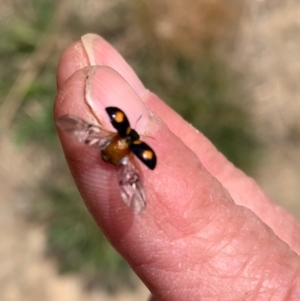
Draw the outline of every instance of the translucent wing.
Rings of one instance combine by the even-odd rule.
[[[146,205],[146,199],[144,190],[140,176],[138,171],[134,165],[130,162],[129,157],[125,157],[117,167],[117,175],[121,191],[121,195],[123,200],[126,204],[128,206],[132,209],[135,214],[139,214],[145,209]]]
[[[73,116],[69,115],[65,115],[58,118],[56,121],[57,126],[64,132],[70,135],[80,142],[92,146],[96,146],[102,148],[106,146],[110,139],[113,134],[111,132],[104,130],[98,126],[87,122],[80,118]]]

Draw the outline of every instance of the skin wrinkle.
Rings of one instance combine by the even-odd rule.
[[[257,282],[257,278],[255,278],[256,280]],[[215,269],[214,270],[215,272]]]
[[[236,239],[235,237],[231,238],[232,234],[228,234],[226,238],[226,235],[223,240],[224,242],[226,239],[226,242],[223,246],[222,243],[216,244],[217,247],[219,247],[214,254],[214,256],[216,259],[215,268],[219,275],[221,275],[221,267],[220,263],[223,263],[222,273],[222,277],[223,277],[229,273],[230,273],[231,277],[236,277],[239,273],[241,276],[245,269],[245,267],[249,262],[245,260],[245,261],[240,260],[245,257],[244,253],[238,263],[234,265],[235,269],[239,266],[239,270],[232,271],[233,266],[232,262],[233,258],[237,258],[237,256],[241,254],[237,254],[227,253],[229,252],[225,249],[232,244],[232,241]],[[229,264],[230,268],[227,267],[227,262],[229,262]],[[235,272],[235,275],[232,274],[232,272]],[[221,260],[219,259],[222,258]],[[227,259],[229,258],[230,260]]]
[[[213,275],[219,278],[226,279],[238,279],[238,277],[242,274],[244,270],[240,269],[241,270],[235,270],[235,268],[232,272],[233,266],[228,269],[228,265],[226,262],[232,263],[231,262],[231,258],[229,261],[220,254],[215,254],[211,259],[209,263],[210,267],[214,271]]]
[[[250,255],[255,253],[254,251],[259,244],[261,237],[261,233],[259,232],[257,237],[254,242],[253,245],[252,249],[249,250],[248,255],[247,257],[246,254],[242,254],[248,259],[246,260],[245,260],[241,267],[241,272],[243,271],[246,275],[247,268],[249,264],[250,266],[251,260],[253,255]],[[244,225],[246,224],[245,222]],[[246,277],[248,276],[247,274]],[[242,276],[242,273],[241,274]]]
[[[191,224],[189,223],[183,223],[180,221],[185,220],[184,215],[188,207],[198,199],[198,195],[195,190],[190,190],[190,192],[188,198],[189,199],[186,204],[186,210],[184,207],[183,210],[180,216],[178,216],[178,220],[174,219],[174,215],[171,219],[168,219],[168,224],[172,225],[173,227],[177,232],[180,236],[179,237],[185,236],[188,234],[187,229],[191,229],[190,230],[197,227],[191,227]],[[199,204],[200,207],[203,204]],[[168,210],[167,207],[166,210]],[[163,229],[165,228],[163,227],[162,227]],[[195,228],[194,231],[196,230]]]
[[[261,285],[260,282],[262,281],[259,281],[256,286],[257,288],[258,293],[260,293],[261,289]],[[214,265],[213,268],[216,272],[217,272],[219,276],[223,276],[220,278],[224,278],[224,276],[219,274],[220,269],[217,268],[216,270]],[[263,278],[260,277],[256,277],[255,280],[256,278],[256,283],[257,281],[258,280]],[[257,242],[259,239],[258,237]],[[227,278],[226,276],[225,278]],[[249,265],[249,262],[248,263]]]
[[[249,257],[248,266],[247,264],[245,271],[246,277],[251,277],[252,274],[254,276],[252,276],[256,281],[258,286],[263,280],[262,280],[264,275],[271,275],[273,274],[267,271],[271,271],[270,270],[268,266],[268,263],[270,259],[270,254],[266,254],[263,259],[261,258],[260,258],[262,254],[261,253],[256,256]],[[276,271],[275,268],[274,271]],[[259,260],[256,259],[258,258]],[[273,266],[274,268],[274,263]]]
[[[261,290],[259,286],[259,284],[257,284],[258,290],[258,291],[262,291]],[[255,282],[257,282],[257,277],[253,279],[255,279]],[[247,279],[247,278],[246,277],[246,279]],[[253,291],[253,290],[252,289],[252,291]],[[258,294],[259,296],[259,293]]]
[[[181,288],[180,284],[173,290],[172,291],[168,290],[164,291],[166,292],[166,295],[165,296],[167,297],[166,300],[171,300],[168,297],[176,294],[176,292],[180,292],[181,296],[182,294],[183,296],[186,291],[190,297],[193,298],[193,294],[194,294],[198,300],[199,296],[199,288],[194,286],[195,285],[188,285],[193,282],[188,282],[185,288]],[[191,292],[195,291],[194,292],[194,293]]]
[[[179,284],[177,280],[175,284],[174,282],[173,285],[174,289],[171,290],[167,289],[164,290],[163,294],[161,294],[159,299],[157,300],[174,300],[169,298],[177,294],[176,293],[176,292],[180,292],[180,295],[184,294],[181,292],[185,291],[189,292],[189,296],[191,296],[190,292],[192,291],[190,290],[195,290],[195,297],[196,295],[199,299],[199,290],[198,286],[195,286],[193,281],[191,281],[187,282],[186,288],[182,288],[181,284],[184,280],[184,276],[182,277],[178,277],[175,279],[180,279],[180,283]],[[167,271],[166,275],[162,278],[169,279],[169,274]],[[155,277],[156,271],[155,271],[151,274]]]
[[[166,273],[162,270],[158,278],[156,270],[152,271],[153,270],[149,269],[147,275],[144,275],[146,280],[147,279],[155,279],[155,286],[153,281],[148,282],[147,280],[144,282],[148,283],[148,287],[153,294],[156,290],[156,287],[161,283],[165,283],[171,282],[168,280],[172,278],[169,277],[169,272]],[[159,294],[159,299],[157,300],[172,300],[174,299],[169,299],[169,296],[176,295],[177,288],[180,287],[180,284],[176,285],[173,280],[172,282],[174,283],[170,283],[170,287],[174,287],[174,290],[165,289],[164,291]],[[174,279],[180,279],[184,282],[184,278],[181,277],[177,278]]]
[[[265,288],[262,286],[258,286],[258,289],[256,294],[257,298],[262,298],[263,296],[267,296],[269,300],[272,300],[272,296],[274,296],[275,291],[270,288]],[[276,293],[277,298],[278,296],[279,298],[278,294],[278,290]],[[281,301],[281,298],[280,299]]]
[[[229,210],[227,209],[233,205],[229,202],[223,203],[219,206],[218,201],[210,201],[211,203],[206,205],[201,212],[201,216],[197,220],[193,220],[196,222],[196,229],[198,229],[197,233],[197,237],[208,238],[215,240],[220,240],[219,237],[222,238],[223,234],[224,225],[227,225],[228,230],[228,222],[230,225],[230,219],[227,218],[231,216],[223,213]],[[201,223],[203,225],[201,228]],[[218,210],[215,209],[218,207]]]
[[[152,267],[154,270],[159,271],[159,273],[163,270],[167,272],[172,272],[174,275],[174,272],[183,273],[186,271],[186,267],[185,269],[184,266],[179,267],[176,265],[177,266],[172,265],[172,268],[165,268],[169,266],[168,265],[166,266],[163,264],[161,264],[165,262],[164,261],[162,262],[155,260],[154,262],[153,258],[154,260],[153,256],[150,261],[144,262],[138,265],[138,270],[144,270],[142,269],[148,270]],[[202,262],[197,262],[198,265],[202,265]],[[187,250],[183,249],[183,254],[187,252],[185,251]],[[156,254],[158,257],[159,258],[160,254]],[[172,248],[174,248],[174,244],[172,244]],[[170,244],[168,244],[168,245],[170,249]],[[175,246],[175,250],[177,250],[176,248]],[[171,251],[170,254],[172,253]],[[178,256],[178,251],[177,254]]]
[[[197,233],[202,232],[205,228],[209,226],[209,223],[207,223],[207,219],[204,217],[202,217],[203,221],[202,222],[200,218],[198,221],[194,220],[194,224],[192,227],[191,223],[183,222],[186,219],[179,215],[178,220],[171,218],[173,219],[168,219],[168,225],[172,225],[174,230],[175,228],[176,232],[176,237],[171,241],[173,242],[177,240],[178,239],[182,239],[183,237],[188,238],[188,236],[195,237]],[[162,226],[160,225],[160,221],[156,221],[156,225],[161,229],[167,233],[168,233],[172,232],[170,231],[172,230],[166,229],[164,225]],[[192,203],[199,198],[193,197],[192,198],[188,203]],[[214,223],[214,219],[212,219],[210,223]],[[192,194],[196,196],[196,193]],[[189,232],[187,232],[187,229],[189,229]],[[203,224],[202,228],[200,225]],[[196,238],[199,239],[199,237]]]
[[[168,268],[161,265],[161,262],[152,260],[148,261],[148,262],[137,265],[137,268],[139,268],[142,270],[150,270],[151,268],[157,272],[162,272],[162,271],[167,273],[170,275],[169,273],[176,274],[180,274],[184,273],[182,269],[177,270],[174,264],[171,268],[171,266],[168,266]]]
[[[279,277],[279,275],[276,270],[276,266],[274,266],[274,262],[271,255],[269,255],[265,262],[266,266],[266,268],[261,270],[260,274],[256,273],[255,281],[256,279],[256,285],[253,291],[253,295],[254,294],[261,297],[263,293],[267,293],[268,299],[270,295],[269,292],[275,291],[278,297],[279,292],[277,288],[281,288],[285,287],[284,282],[282,284],[282,277]],[[270,278],[270,275],[275,275],[276,279]],[[267,267],[269,262],[270,262],[270,264],[271,268]],[[258,271],[258,269],[255,270]]]
[[[291,296],[295,293],[293,292],[295,289],[296,281],[298,277],[299,273],[298,275],[298,271],[295,271],[294,275],[293,276],[293,282],[292,280],[291,285],[286,293],[285,300],[293,300],[289,298],[291,298]]]
[[[134,268],[138,267],[151,266],[160,266],[160,263],[165,263],[164,256],[164,250],[165,240],[163,236],[162,238],[158,239],[158,238],[153,242],[151,244],[146,242],[145,240],[143,246],[137,246],[139,250],[139,256],[136,256],[131,253],[127,253],[130,262],[134,264]],[[151,250],[151,252],[147,254],[147,250]],[[136,245],[131,246],[134,248],[135,246]],[[152,245],[154,244],[154,248]]]
[[[149,271],[153,265],[156,265],[158,261],[154,260],[156,258],[152,257],[148,260],[143,260],[142,262],[138,263],[135,261],[135,267],[137,271],[142,271],[146,270]],[[164,272],[164,268],[158,268],[156,267],[152,269],[156,271],[163,270]],[[158,256],[157,258],[159,258]]]
[[[169,271],[173,272],[175,271],[168,269],[163,269],[164,271],[171,272]],[[215,271],[214,275],[216,273],[216,269],[214,268],[212,269]],[[158,270],[160,269],[155,267],[155,268],[153,269]],[[143,264],[139,267],[144,267],[144,264]],[[202,263],[197,263],[200,265],[204,264],[201,262]],[[148,266],[147,268],[149,268]],[[153,265],[153,262],[152,263]]]
[[[273,279],[274,278],[276,279],[275,284],[278,280],[275,278],[277,278],[282,281],[282,278],[279,278],[279,277],[284,275],[282,266],[279,265],[276,260],[272,260],[272,265],[271,265],[273,269],[270,269],[270,275],[273,275]],[[284,259],[288,259],[289,255],[289,250],[287,247],[286,250],[285,254],[282,255],[282,258]],[[290,265],[286,265],[285,268],[285,269],[290,271],[292,270]],[[281,273],[276,273],[276,270],[280,270]],[[269,261],[271,261],[271,255],[269,258]],[[274,290],[276,287],[277,286],[274,286]],[[295,277],[293,276],[292,276],[293,279]],[[275,256],[275,254],[272,255]],[[274,272],[271,271],[273,270]],[[294,275],[294,273],[292,274]]]
[[[210,242],[217,241],[222,241],[222,240],[224,236],[224,231],[228,231],[229,228],[230,230],[231,220],[233,221],[234,220],[230,215],[224,216],[223,212],[219,211],[215,211],[215,207],[219,204],[211,203],[210,208],[206,207],[205,210],[206,214],[203,218],[203,222],[200,218],[198,221],[197,227],[196,229],[198,230],[195,236],[196,236],[198,240],[200,238],[208,240],[208,238]],[[199,228],[202,223],[203,227]],[[220,225],[219,227],[216,225]]]

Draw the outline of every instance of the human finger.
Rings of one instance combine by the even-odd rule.
[[[66,157],[78,187],[84,200],[99,226],[112,244],[130,264],[158,300],[192,300],[220,298],[224,300],[251,298],[267,300],[276,295],[278,300],[299,295],[299,257],[248,209],[236,205],[224,187],[207,172],[193,151],[184,144],[156,115],[151,113],[131,87],[118,73],[107,67],[89,67],[77,72],[67,80],[58,93],[55,106],[55,117],[70,114],[96,122],[100,121],[104,128],[112,129],[105,110],[106,106],[117,106],[125,112],[132,125],[141,115],[141,121],[137,126],[137,130],[154,138],[145,138],[155,151],[158,159],[158,166],[153,172],[141,165],[147,200],[147,209],[140,215],[134,215],[122,202],[114,168],[101,160],[99,152],[85,145],[81,145],[63,133],[59,133]]]
[[[81,41],[76,43],[69,47],[62,57],[58,70],[58,86],[62,85],[65,80],[72,74],[84,66],[95,65],[106,65],[111,67],[123,76],[130,85],[149,108],[162,118],[172,132],[176,134],[198,157],[207,170],[222,183],[222,184],[230,193],[236,204],[243,205],[251,210],[263,221],[283,240],[289,244],[294,251],[300,254],[300,226],[299,221],[281,207],[274,203],[255,182],[252,178],[247,176],[224,157],[212,144],[206,137],[196,130],[154,94],[150,92],[146,89],[130,67],[111,45],[102,38],[93,34],[89,34],[82,37]]]

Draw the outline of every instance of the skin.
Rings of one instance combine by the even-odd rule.
[[[65,114],[71,114],[101,125],[106,129],[114,131],[104,108],[115,105],[125,112],[131,125],[143,136],[143,140],[155,150],[158,160],[157,168],[153,171],[139,163],[147,198],[147,209],[140,215],[134,215],[121,200],[114,167],[102,161],[98,151],[78,143],[63,133],[59,133],[64,152],[75,181],[90,212],[99,226],[111,243],[129,263],[153,294],[153,300],[300,300],[300,258],[300,223],[282,208],[272,202],[253,180],[232,165],[204,136],[185,121],[154,94],[146,89],[130,67],[111,45],[99,36],[88,34],[68,48],[62,56],[58,67],[57,78],[58,93],[55,103],[55,118]]]

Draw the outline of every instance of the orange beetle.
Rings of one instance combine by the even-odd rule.
[[[155,154],[151,147],[141,140],[139,135],[135,130],[131,128],[127,117],[122,110],[116,107],[107,107],[106,111],[114,128],[118,131],[114,133],[107,131],[96,125],[87,122],[77,117],[69,115],[65,115],[57,119],[56,124],[62,131],[74,137],[80,142],[91,146],[95,146],[100,149],[102,159],[106,162],[116,166],[118,180],[121,191],[121,195],[124,202],[137,214],[141,213],[145,209],[146,203],[146,198],[140,175],[137,169],[131,160],[132,154],[136,155],[151,171],[155,168],[157,159]]]

